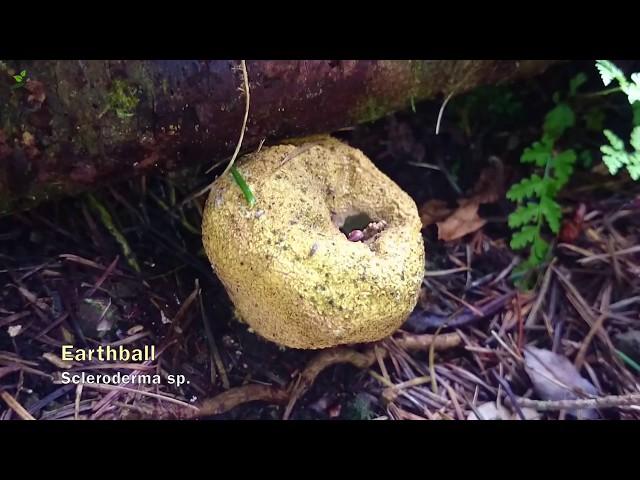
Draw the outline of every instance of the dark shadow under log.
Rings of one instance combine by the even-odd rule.
[[[60,61],[0,61],[0,215],[27,208],[47,199],[81,192],[119,178],[128,178],[155,169],[166,171],[191,163],[203,162],[209,165],[233,152],[240,132],[245,102],[239,61],[138,61],[94,60]],[[378,118],[393,111],[408,107],[414,101],[467,91],[482,84],[493,84],[541,73],[552,61],[445,61],[340,61],[247,61],[251,99],[250,112],[242,152],[248,152],[256,148],[263,139],[273,142],[286,138],[328,132]],[[27,71],[26,80],[18,83],[12,76]]]

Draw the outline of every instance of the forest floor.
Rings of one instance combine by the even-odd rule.
[[[204,176],[203,170],[146,177],[0,219],[0,419],[136,419],[140,418],[309,419],[439,419],[640,418],[640,184],[622,173],[612,177],[603,167],[598,146],[604,142],[601,132],[577,127],[569,141],[590,153],[592,160],[582,162],[558,197],[564,220],[559,237],[553,240],[551,256],[526,278],[515,271],[524,254],[509,247],[511,232],[506,219],[515,206],[504,196],[511,184],[531,174],[531,166],[518,163],[523,149],[539,138],[545,115],[553,105],[553,92],[565,92],[577,72],[587,72],[586,92],[602,88],[592,63],[555,66],[541,77],[505,86],[487,88],[452,99],[443,111],[439,134],[434,133],[442,101],[420,103],[412,110],[334,134],[362,151],[416,200],[423,221],[427,266],[419,303],[402,330],[382,342],[317,352],[283,349],[256,336],[234,317],[233,307],[203,252],[199,228],[205,197],[192,195],[221,171]],[[82,346],[157,345],[158,360],[146,363],[65,362],[59,357],[62,344]],[[161,375],[160,385],[61,384],[61,371],[67,373]],[[625,100],[606,99],[599,108],[615,120],[624,107]],[[167,375],[183,375],[190,383],[170,385]]]

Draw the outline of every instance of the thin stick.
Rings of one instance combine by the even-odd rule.
[[[620,256],[640,252],[640,245],[639,245],[605,254],[595,254],[578,260],[577,262],[583,265],[590,263],[594,261],[605,261],[616,256]]]
[[[640,406],[640,393],[635,393],[616,396],[614,395],[586,399],[547,401],[534,400],[522,398],[517,399],[518,405],[522,407],[532,408],[539,411],[548,411],[571,410],[595,408],[595,409],[628,406]]]
[[[88,383],[84,385],[89,388],[95,388],[93,389],[103,390],[132,393],[150,397],[163,401],[176,404],[190,410],[197,410],[197,407],[175,398],[146,391],[117,385],[102,384],[98,383],[92,384]]]
[[[76,388],[75,404],[74,415],[74,419],[77,420],[79,419],[80,409],[80,404],[82,393],[84,383],[79,383]]]
[[[505,350],[513,356],[517,361],[522,362],[523,360],[522,356],[519,355],[512,350],[506,343],[497,333],[494,329],[493,331],[492,329],[491,334]]]
[[[96,290],[100,288],[104,282],[108,277],[114,270],[120,257],[118,254],[112,262],[107,268],[95,284],[84,296],[84,298],[91,298],[96,291]]]
[[[551,278],[551,274],[553,271],[553,267],[556,262],[556,258],[554,258],[549,265],[543,279],[542,285],[538,294],[534,305],[529,314],[525,323],[525,326],[528,327],[532,326],[535,322],[538,312],[543,302],[550,283]]]
[[[426,277],[433,277],[450,275],[450,274],[462,272],[471,270],[469,269],[471,268],[464,266],[466,267],[461,267],[449,269],[441,270],[436,270],[426,271],[424,275]]]
[[[1,391],[0,396],[6,403],[21,419],[26,420],[36,420],[15,398],[6,391]]]
[[[494,371],[493,372],[494,376],[499,383],[505,391],[508,397],[512,402],[517,400],[510,386],[506,380],[500,375]],[[521,420],[526,420],[526,418],[520,407],[519,403],[516,403],[514,408],[516,411],[516,413]]]
[[[607,316],[606,312],[603,312],[596,320],[590,328],[589,332],[584,339],[580,348],[576,356],[574,364],[578,371],[581,370],[585,360],[587,352],[593,338],[601,329]],[[611,295],[611,283],[609,283],[605,292],[605,304],[608,306]],[[603,309],[608,310],[606,306]]]
[[[278,387],[267,385],[261,385],[251,384],[234,388],[226,391],[212,398],[204,400],[200,405],[199,409],[196,413],[190,412],[184,412],[183,417],[190,418],[218,415],[229,411],[238,406],[249,402],[260,401],[264,401],[275,404],[285,405],[289,399],[289,395],[287,391]]]
[[[441,120],[443,115],[444,110],[447,104],[454,94],[455,90],[454,89],[447,97],[441,106],[438,116],[437,121],[435,132],[436,135],[440,134],[439,133]]]
[[[233,155],[229,163],[223,172],[221,176],[224,177],[232,168],[240,150],[243,140],[245,132],[248,119],[250,102],[250,97],[248,75],[245,60],[241,60],[241,69],[243,73],[244,86],[245,98],[246,96],[244,117],[242,127],[237,145]],[[205,173],[209,173],[214,167],[212,167]]]
[[[435,370],[435,341],[430,346],[428,355],[429,361],[429,368],[431,383],[432,390],[434,394],[438,394],[437,382],[437,378]],[[437,338],[443,326],[440,326],[436,331],[434,335],[434,339]]]
[[[483,313],[479,308],[474,306],[453,294],[444,288],[440,290],[440,291],[447,296],[458,302],[464,306],[476,315],[481,317],[485,315]]]

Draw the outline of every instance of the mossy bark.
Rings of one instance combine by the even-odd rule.
[[[238,61],[102,60],[46,61],[0,61],[0,215],[29,207],[50,198],[77,193],[119,178],[128,178],[155,169],[168,172],[188,163],[205,162],[209,164],[232,153],[239,134],[244,111],[244,97],[239,88],[243,83]],[[284,138],[327,132],[377,118],[396,110],[408,107],[412,102],[454,92],[461,93],[481,84],[496,83],[539,73],[552,62],[545,61],[247,61],[251,97],[250,113],[242,152],[254,150],[264,138],[272,143]],[[26,80],[19,82],[12,76],[27,71]]]

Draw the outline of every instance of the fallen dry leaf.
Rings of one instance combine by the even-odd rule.
[[[462,237],[465,235],[476,231],[486,224],[486,220],[479,217],[478,212],[479,204],[475,203],[468,203],[458,208],[451,216],[441,222],[437,222],[438,232],[438,239],[445,241],[451,241]]]
[[[487,402],[475,407],[480,417],[477,416],[475,412],[472,412],[468,415],[467,420],[510,420],[511,416],[510,412],[503,406],[499,406],[494,402]]]
[[[597,395],[597,390],[589,381],[582,377],[571,361],[565,357],[549,350],[528,346],[524,350],[524,357],[525,369],[532,382],[534,388],[538,396],[543,400],[570,400]],[[593,419],[599,417],[593,408],[568,412],[580,419]]]
[[[475,412],[471,412],[467,417],[467,420],[520,420],[519,414],[510,411],[503,405],[498,406],[496,402],[485,402],[477,407],[476,409],[481,418],[478,418]],[[522,414],[526,420],[538,420],[540,416],[539,412],[530,408],[521,408]]]
[[[419,214],[422,222],[423,228],[446,219],[451,213],[452,209],[448,207],[445,201],[436,199],[432,199],[424,203],[419,210]]]
[[[478,214],[479,205],[494,202],[502,198],[504,188],[502,163],[494,158],[491,165],[483,170],[472,191],[472,196],[458,200],[458,208],[452,211],[443,200],[431,200],[427,202],[420,208],[419,212],[423,228],[435,222],[438,227],[438,239],[445,241],[453,241],[478,230],[486,224],[486,220],[481,218]]]

